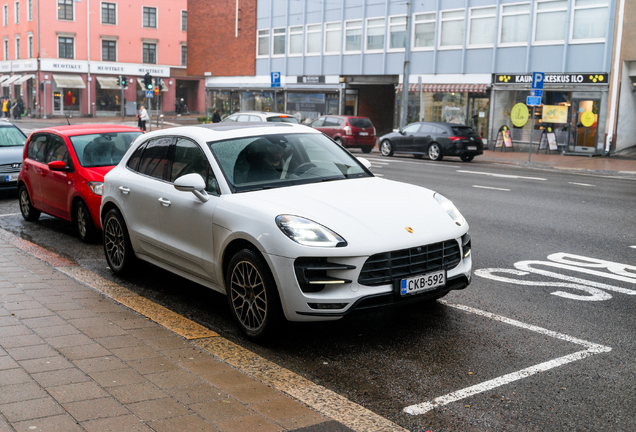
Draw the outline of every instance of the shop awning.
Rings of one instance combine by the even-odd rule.
[[[115,77],[103,77],[97,76],[96,78],[102,90],[103,89],[110,89],[121,90],[122,87],[119,84],[119,79]]]
[[[53,74],[53,78],[55,81],[58,88],[77,88],[82,89],[87,88],[81,76],[75,75],[59,75]]]
[[[33,74],[26,74],[14,82],[14,85],[20,85],[29,80],[30,79],[34,78],[36,76]]]
[[[457,92],[486,93],[489,84],[422,84],[422,92]],[[409,92],[419,92],[418,84],[410,83],[409,86]],[[402,92],[402,84],[399,84],[397,90]]]
[[[8,75],[3,75],[1,76],[0,77],[0,83],[1,83],[11,77]]]
[[[163,79],[160,79],[160,85],[161,83],[160,91],[164,92],[168,91],[168,87],[167,86],[164,82]],[[137,81],[139,85],[140,89],[144,90],[148,90],[144,87],[143,78],[137,78]],[[153,86],[154,84],[154,77],[153,79]]]
[[[3,82],[2,82],[1,86],[3,87],[7,87],[9,86],[20,78],[21,78],[21,75],[13,75],[8,79]]]

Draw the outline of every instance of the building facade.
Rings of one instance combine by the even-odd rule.
[[[222,0],[213,7],[200,0],[190,0],[190,8],[198,9],[197,16],[205,16],[208,26],[227,27],[228,37],[243,41],[240,55],[247,66],[230,74],[221,67],[208,67],[201,62],[191,73],[206,75],[207,107],[226,113],[248,109],[278,110],[296,114],[302,122],[328,112],[369,116],[380,133],[396,127],[399,119],[406,43],[410,39],[410,65],[407,119],[455,122],[471,125],[491,143],[501,126],[511,127],[513,141],[521,145],[529,143],[532,123],[516,128],[509,117],[512,107],[530,95],[530,74],[534,71],[547,73],[543,106],[535,108],[535,132],[532,141],[539,142],[543,128],[555,128],[560,149],[575,153],[598,154],[603,151],[616,6],[615,0],[424,0],[414,2],[383,0],[292,1],[285,0]],[[594,121],[591,127],[581,127],[580,114],[592,110]],[[554,106],[561,115],[542,118]],[[280,87],[272,87],[272,74],[280,77]],[[215,52],[215,58],[223,58],[223,49]],[[412,8],[407,20],[408,3]]]
[[[186,77],[187,45],[187,0],[116,1],[77,0],[20,0],[3,2],[0,31],[3,39],[0,84],[2,95],[24,101],[28,115],[40,117],[55,115],[119,116],[123,109],[127,115],[134,115],[141,105],[151,105],[155,112],[174,112],[176,100],[182,98],[191,111],[203,110],[205,98],[202,80]],[[159,78],[160,94],[148,100],[141,78],[147,73]],[[125,76],[127,85],[122,89],[118,76]]]

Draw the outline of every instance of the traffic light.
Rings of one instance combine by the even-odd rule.
[[[144,88],[147,90],[151,90],[153,89],[152,78],[150,74],[148,73],[146,73],[144,77]]]
[[[127,83],[127,77],[125,76],[120,76],[119,78],[119,82],[122,87],[126,87]]]
[[[42,81],[39,85],[40,89],[40,91],[44,92],[45,87],[43,82]]]
[[[154,89],[154,94],[157,95],[158,95],[159,91],[159,87],[155,86]]]

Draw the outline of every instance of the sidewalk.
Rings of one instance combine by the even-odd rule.
[[[40,247],[0,230],[0,431],[120,432],[135,431],[279,431],[334,432],[387,430],[399,432],[403,429],[334,393],[257,356],[210,330],[96,275]]]

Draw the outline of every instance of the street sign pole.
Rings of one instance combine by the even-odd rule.
[[[528,157],[528,162],[532,161],[531,160],[532,149],[533,137],[533,133],[535,125],[535,106],[532,106],[532,123],[530,137],[530,141]]]
[[[543,91],[545,74],[541,72],[534,72],[532,79],[532,85],[531,96],[527,97],[526,105],[532,106],[532,123],[530,137],[529,149],[528,158],[529,163],[531,159],[533,140],[533,135],[535,124],[535,116],[536,106],[541,106],[541,100],[543,95]]]

